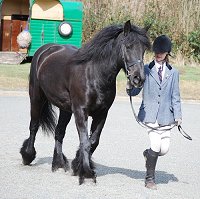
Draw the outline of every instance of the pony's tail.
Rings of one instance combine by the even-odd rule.
[[[54,133],[56,125],[56,115],[55,111],[54,111],[51,103],[47,100],[46,100],[45,104],[43,106],[40,117],[39,123],[42,129],[45,133],[49,135],[50,133],[54,135]]]

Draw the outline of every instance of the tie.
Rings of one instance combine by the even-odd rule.
[[[160,66],[158,69],[158,74],[160,82],[161,84],[162,80],[162,76],[163,66]]]

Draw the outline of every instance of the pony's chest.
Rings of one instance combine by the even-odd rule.
[[[114,100],[115,94],[112,92],[98,92],[98,93],[91,95],[90,98],[88,105],[90,111],[94,112],[95,111],[104,110],[108,110],[112,104]]]

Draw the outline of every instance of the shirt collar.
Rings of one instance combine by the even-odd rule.
[[[161,66],[163,66],[163,69],[166,65],[166,62],[162,63],[164,64],[158,64],[160,63],[156,62],[156,60],[154,60],[157,71],[160,67]]]

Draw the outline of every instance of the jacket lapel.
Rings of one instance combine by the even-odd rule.
[[[155,79],[158,84],[158,85],[162,85],[165,84],[171,75],[172,74],[172,70],[171,70],[172,68],[167,62],[166,65],[167,66],[165,70],[165,73],[161,84],[160,82],[157,71],[155,66],[155,62],[153,61],[149,64],[150,74],[154,79]]]
[[[155,62],[153,61],[149,64],[150,74],[153,78],[154,78],[156,82],[160,85],[160,81],[158,75],[155,65]]]
[[[165,69],[165,73],[161,84],[162,84],[162,85],[166,83],[169,78],[172,74],[172,69],[171,71],[172,67],[167,63],[166,67],[167,66]]]

